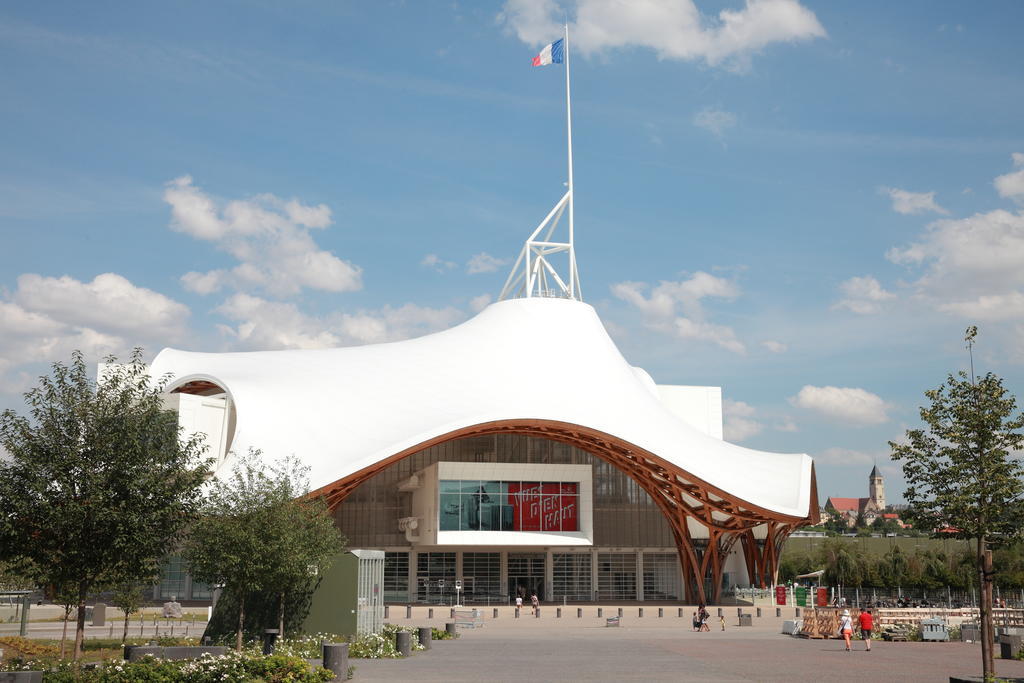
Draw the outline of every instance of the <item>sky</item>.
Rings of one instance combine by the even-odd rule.
[[[1018,2],[711,0],[322,1],[117,3],[5,2],[0,9],[0,406],[23,410],[22,396],[54,362],[80,348],[91,362],[141,345],[149,358],[165,347],[213,351],[332,347],[412,338],[465,321],[496,298],[522,243],[566,189],[564,66],[531,67],[531,58],[569,22],[575,164],[576,249],[584,300],[594,306],[626,358],[664,384],[722,386],[726,439],[761,450],[810,453],[816,460],[819,496],[866,496],[870,467],[882,469],[890,501],[900,502],[903,483],[887,443],[918,424],[924,393],[969,364],[963,330],[976,323],[975,370],[999,374],[1014,395],[1024,394],[1024,70],[1018,44],[1024,5]]]

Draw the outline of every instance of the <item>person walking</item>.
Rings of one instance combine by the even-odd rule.
[[[535,614],[539,607],[539,599],[535,591],[531,595],[531,614]]]
[[[839,626],[839,631],[845,641],[846,651],[851,651],[852,622],[849,610],[845,609],[842,613]]]
[[[865,642],[866,646],[866,651],[871,651],[871,643],[873,624],[873,618],[869,610],[862,610],[859,616],[859,622],[862,638]]]

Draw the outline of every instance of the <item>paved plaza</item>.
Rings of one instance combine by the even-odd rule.
[[[482,628],[461,630],[459,640],[435,642],[432,649],[402,660],[353,660],[355,680],[426,681],[559,681],[600,680],[658,681],[814,681],[837,680],[894,681],[947,681],[950,675],[971,675],[980,672],[980,646],[966,643],[902,643],[874,642],[870,653],[864,651],[862,642],[849,654],[841,640],[811,640],[780,635],[781,621],[773,616],[755,619],[752,627],[737,627],[736,608],[726,608],[727,629],[724,633],[713,616],[711,633],[692,632],[687,610],[683,619],[676,617],[676,608],[665,608],[665,618],[657,618],[657,608],[645,607],[645,618],[637,618],[637,607],[626,607],[620,628],[606,628],[593,607],[584,608],[585,618],[577,619],[575,607],[569,606],[557,620],[552,606],[544,609],[541,620],[529,617],[527,609],[519,620],[504,608],[498,619],[486,618]],[[1024,677],[1024,662],[997,660],[997,671],[1003,676]],[[451,619],[426,620],[418,617],[423,608],[416,608],[412,620],[390,618],[393,623],[438,626]],[[447,610],[438,609],[434,616],[448,616]],[[616,614],[615,608],[605,608],[605,615]]]

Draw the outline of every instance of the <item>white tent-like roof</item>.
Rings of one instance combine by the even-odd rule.
[[[751,450],[704,434],[678,419],[660,403],[655,386],[645,372],[629,365],[609,337],[593,308],[577,300],[532,297],[499,301],[466,322],[448,330],[401,342],[331,349],[227,353],[194,353],[165,348],[152,363],[153,376],[173,375],[172,388],[208,380],[226,391],[238,412],[232,450],[240,452],[252,447],[274,455],[294,454],[311,468],[311,486],[321,488],[425,443],[476,425],[506,421],[544,421],[578,426],[649,453],[724,493],[740,506],[794,519],[807,518],[813,506],[812,459],[805,454],[779,454]]]

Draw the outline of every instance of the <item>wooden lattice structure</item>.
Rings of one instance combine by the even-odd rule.
[[[815,476],[812,468],[810,498],[806,517],[783,515],[745,501],[696,477],[679,467],[653,454],[615,437],[583,426],[548,420],[526,419],[488,422],[447,433],[400,452],[314,491],[310,495],[324,497],[332,511],[336,509],[358,486],[404,458],[438,444],[467,437],[500,434],[517,434],[547,439],[577,447],[613,465],[625,473],[647,492],[668,521],[675,541],[685,585],[685,598],[690,604],[719,602],[724,560],[737,542],[743,550],[751,585],[764,589],[775,583],[782,544],[790,533],[799,527],[819,521]]]
[[[819,607],[817,608],[808,608],[804,614],[801,635],[811,638],[825,639],[834,638],[842,638],[839,629],[841,615],[845,608],[849,610],[854,636],[859,632],[859,617],[861,610],[856,608]]]

